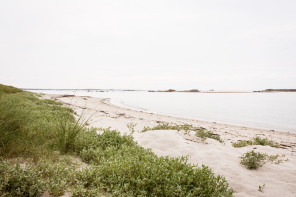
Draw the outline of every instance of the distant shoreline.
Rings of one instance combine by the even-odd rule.
[[[96,92],[140,92],[159,93],[212,93],[210,94],[217,93],[267,93],[286,92],[296,92],[296,89],[269,89],[254,91],[216,91],[212,90],[208,91],[201,91],[196,89],[188,90],[176,90],[172,89],[166,90],[145,90],[125,89],[59,89],[33,88],[21,88],[22,90],[29,91],[71,91],[75,92],[77,91]]]
[[[296,89],[264,89],[266,90],[254,91],[252,92],[296,92]]]

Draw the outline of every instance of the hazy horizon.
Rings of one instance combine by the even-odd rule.
[[[208,90],[261,90],[270,88],[277,89],[289,89],[296,88],[296,14],[295,10],[296,1],[290,0],[278,1],[274,0],[246,1],[239,0],[185,1],[168,0],[158,1],[154,0],[148,1],[107,1],[55,0],[51,1],[37,0],[22,1],[18,0],[0,1],[0,83],[23,88],[78,89],[130,89],[161,90],[173,88],[179,90],[193,89]]]

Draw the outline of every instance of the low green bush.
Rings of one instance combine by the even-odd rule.
[[[112,193],[119,194],[126,194],[129,196],[220,196],[231,196],[233,192],[231,189],[228,189],[228,185],[223,177],[219,176],[216,177],[209,168],[204,166],[200,168],[188,164],[186,158],[179,158],[159,157],[155,156],[152,152],[148,151],[143,148],[134,146],[133,147],[123,146],[122,148],[106,160],[101,163],[98,167],[99,182],[103,188],[112,188]]]
[[[158,157],[149,150],[142,148],[134,142],[131,136],[127,135],[121,136],[119,132],[114,130],[106,129],[103,134],[99,135],[92,131],[80,133],[77,142],[77,146],[76,151],[84,160],[93,164],[94,168],[87,173],[91,176],[82,178],[89,189],[100,188],[106,191],[110,192],[114,195],[138,196],[217,196],[221,195],[226,196],[232,196],[233,190],[228,188],[228,184],[224,178],[220,176],[216,177],[210,169],[205,166],[199,167],[190,165],[185,157],[180,158]],[[82,189],[78,192],[86,192],[86,190]]]
[[[72,190],[72,197],[97,197],[104,196],[102,197],[111,196],[113,195],[109,195],[106,193],[101,191],[96,188],[91,189],[87,189],[82,186],[78,187],[77,187]]]
[[[262,138],[257,136],[258,137],[254,137],[253,140],[244,140],[233,143],[232,144],[233,147],[244,147],[250,145],[256,145],[269,146],[277,148],[281,147],[280,146],[279,144],[273,141],[266,138]]]
[[[253,142],[248,140],[243,140],[236,142],[232,143],[232,146],[235,147],[244,147],[249,145],[253,145]]]
[[[19,161],[4,160],[0,161],[0,196],[26,196],[30,197],[33,196],[39,196],[47,190],[51,195],[58,196],[63,195],[67,188],[71,187],[79,182],[75,180],[75,175],[78,171],[74,167],[67,164],[63,162],[57,162],[53,163],[48,160],[41,159],[37,164],[29,160],[28,160],[20,166]]]
[[[75,174],[77,171],[73,165],[69,165],[69,164],[62,161],[58,161],[52,162],[48,160],[44,159],[42,159],[36,164],[32,164],[30,165],[34,165],[37,171],[40,175],[40,179],[44,180],[46,184],[46,189],[51,195],[58,196],[63,195],[66,190],[71,186],[73,186],[75,182],[76,184],[75,178]]]
[[[45,189],[45,181],[42,180],[40,174],[35,168],[29,165],[27,166],[21,167],[20,164],[13,164],[7,161],[0,161],[0,195],[3,196],[18,196],[33,197],[41,195],[42,193]]]
[[[134,123],[129,123],[128,122],[127,127],[129,130],[131,134],[135,132],[135,126],[138,124]]]
[[[144,132],[151,130],[175,130],[179,131],[183,130],[184,132],[188,134],[189,131],[195,131],[196,133],[195,135],[203,140],[206,140],[206,138],[211,138],[220,142],[223,143],[223,141],[220,137],[220,136],[209,131],[207,131],[203,128],[200,128],[194,127],[191,125],[190,124],[174,125],[167,123],[163,123],[153,127],[143,127],[145,128],[141,131]]]
[[[253,144],[256,145],[269,146],[277,148],[281,147],[280,146],[279,144],[273,141],[266,138],[256,137],[254,138],[253,139]]]
[[[145,126],[142,131],[143,132],[145,132],[151,130],[176,130],[181,131],[179,130],[183,130],[187,129],[186,130],[190,129],[187,127],[187,123],[186,125],[178,125],[174,125],[167,123],[163,123],[159,124],[157,126],[151,127]],[[183,128],[183,126],[184,126],[184,129]]]
[[[212,132],[208,131],[207,131],[204,129],[198,129],[200,130],[196,130],[196,136],[201,138],[203,140],[207,140],[205,139],[209,138],[219,141],[220,143],[224,143],[223,142],[219,135],[213,134]]]
[[[265,162],[265,159],[268,157],[266,156],[268,155],[257,152],[256,153],[253,149],[252,151],[246,153],[241,157],[241,164],[247,166],[248,169],[257,169],[262,166]]]

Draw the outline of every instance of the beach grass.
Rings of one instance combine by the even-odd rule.
[[[147,126],[143,128],[142,132],[145,132],[151,130],[171,130],[184,131],[186,135],[187,134],[191,131],[195,132],[195,135],[203,140],[203,141],[209,138],[219,141],[221,143],[223,143],[223,141],[220,137],[219,135],[215,134],[210,131],[205,130],[207,129],[194,127],[190,124],[183,124],[177,125],[166,123],[161,123],[156,126],[152,127]]]
[[[0,93],[2,94],[7,93],[5,94],[9,93],[13,93],[22,92],[22,90],[14,87],[12,86],[8,86],[1,84],[0,85]]]
[[[50,100],[39,99],[35,94],[7,86],[1,85],[0,108],[0,196],[40,196],[46,191],[55,196],[63,195],[65,191],[69,191],[75,196],[98,196],[102,194],[116,196],[232,196],[234,192],[229,186],[224,177],[215,174],[206,166],[196,166],[189,164],[186,157],[175,158],[167,157],[159,157],[149,150],[138,145],[130,135],[121,135],[117,130],[105,129],[103,133],[98,135],[95,128],[86,128],[85,123],[75,119],[73,110],[64,106],[60,103]],[[82,168],[73,161],[61,159],[65,156],[82,158],[87,167]],[[190,129],[190,126],[186,125],[182,129]]]
[[[275,164],[279,164],[289,160],[283,160],[279,158],[281,157],[285,157],[285,155],[279,156],[281,155],[269,155],[264,153],[256,152],[253,150],[244,154],[240,157],[241,159],[241,164],[246,166],[249,169],[255,169],[255,170],[262,166],[267,162],[268,162]]]
[[[232,143],[232,146],[235,147],[244,147],[249,145],[253,145],[270,146],[275,148],[279,148],[281,146],[278,143],[268,139],[269,138],[262,138],[258,136],[256,137],[255,137],[251,140],[243,140],[236,142]]]

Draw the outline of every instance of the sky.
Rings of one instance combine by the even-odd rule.
[[[296,88],[296,0],[151,0],[147,1],[133,0],[46,0],[0,0],[0,83],[23,88],[89,88],[152,89],[156,90],[173,88],[179,90],[190,89],[211,90],[259,90],[269,88]]]

